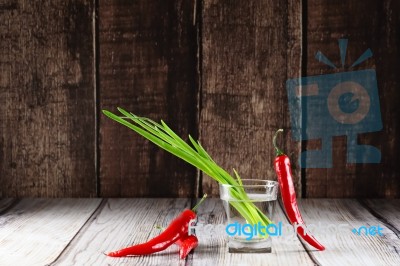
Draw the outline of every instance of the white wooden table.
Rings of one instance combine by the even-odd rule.
[[[189,199],[142,199],[24,199],[20,200],[6,199],[0,200],[0,266],[13,265],[182,265],[354,265],[400,265],[400,200],[366,200],[336,199],[316,199],[298,200],[305,221],[309,224],[348,224],[349,228],[379,225],[383,228],[383,236],[375,236],[355,235],[350,229],[346,232],[324,231],[315,233],[316,237],[327,247],[326,251],[320,252],[314,250],[296,238],[274,237],[273,242],[273,252],[268,254],[232,254],[227,252],[224,234],[217,225],[225,222],[223,207],[219,199],[208,199],[199,207],[198,212],[200,222],[214,225],[215,230],[208,226],[206,231],[198,231],[199,247],[184,260],[178,258],[178,248],[174,245],[162,252],[148,256],[123,258],[109,258],[102,253],[137,243],[144,242],[160,233],[156,225],[165,226],[185,208],[189,208],[194,203]],[[278,204],[274,221],[287,224],[286,218]]]

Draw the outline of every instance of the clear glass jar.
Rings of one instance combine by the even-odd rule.
[[[278,182],[269,180],[251,179],[242,179],[242,186],[236,186],[220,184],[220,197],[223,203],[227,218],[227,224],[225,230],[228,237],[227,245],[229,253],[270,253],[272,250],[272,232],[276,232],[276,225],[272,223],[273,216],[278,192]],[[245,198],[242,197],[245,192]]]

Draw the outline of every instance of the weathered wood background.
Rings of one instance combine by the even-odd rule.
[[[281,127],[287,130],[280,144],[292,158],[295,184],[300,197],[400,197],[399,128],[400,110],[397,106],[400,99],[400,2],[387,0],[347,1],[286,0],[282,1],[154,0],[122,1],[110,0],[52,1],[0,0],[0,197],[150,197],[192,197],[206,192],[216,195],[218,191],[216,182],[119,125],[101,115],[101,109],[115,110],[119,106],[156,120],[163,119],[182,136],[191,135],[199,139],[217,162],[230,171],[235,167],[246,178],[275,178],[272,163],[274,156],[271,140],[275,130]],[[318,145],[313,141],[294,142],[291,137],[288,104],[285,82],[290,78],[331,73],[329,68],[314,59],[315,51],[320,50],[337,63],[340,59],[337,44],[339,38],[349,38],[348,60],[352,62],[369,47],[375,54],[358,69],[376,68],[383,125],[383,131],[359,135],[358,142],[377,146],[382,152],[382,161],[378,164],[346,164],[346,137],[334,137],[333,169],[301,169],[297,163],[300,151]]]

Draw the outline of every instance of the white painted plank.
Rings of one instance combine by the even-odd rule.
[[[313,230],[314,234],[321,243],[325,245],[326,250],[322,252],[315,251],[311,252],[312,255],[320,265],[350,265],[355,266],[376,265],[400,265],[400,255],[396,250],[400,245],[400,241],[393,231],[386,227],[366,209],[355,200],[345,199],[308,199],[300,201],[299,205],[305,221],[309,224],[318,224],[319,222],[323,225],[336,224],[334,225],[345,224],[343,231],[333,227],[322,230]],[[359,235],[355,234],[350,230],[364,226],[379,226],[383,227],[383,236]]]
[[[0,265],[8,266],[19,265],[45,265],[50,263],[55,260],[92,214],[99,205],[101,201],[100,199],[23,199],[0,217]]]
[[[186,199],[157,199],[141,198],[139,199],[108,199],[106,203],[93,220],[82,229],[78,237],[74,240],[57,261],[55,265],[150,265],[185,265],[185,260],[180,260],[177,246],[173,245],[166,250],[158,253],[147,256],[115,258],[108,257],[102,254],[135,244],[143,243],[159,234],[161,232],[154,226],[159,225],[165,227],[186,208],[190,207],[190,200]]]
[[[398,230],[400,231],[400,199],[374,199],[372,200],[366,200],[364,201],[366,204],[368,208],[370,208],[387,222],[393,226]]]
[[[199,227],[196,232],[199,239],[199,246],[195,251],[193,255],[190,259],[191,265],[236,265],[241,266],[249,265],[253,266],[260,265],[314,265],[314,264],[302,246],[300,242],[296,237],[286,238],[277,236],[273,238],[272,253],[256,254],[248,254],[228,253],[226,245],[226,235],[224,227],[225,223],[225,212],[222,203],[220,199],[207,199],[198,209],[199,223],[211,224],[212,226]],[[282,222],[284,227],[289,225],[279,205],[277,203],[275,216],[273,219],[275,223]]]
[[[315,251],[308,246],[309,254],[305,251],[297,238],[273,237],[273,252],[269,254],[236,254],[228,253],[226,248],[224,226],[218,231],[216,225],[225,223],[225,215],[221,201],[217,199],[207,199],[198,209],[200,222],[214,225],[214,231],[208,227],[206,233],[198,230],[199,246],[186,262],[178,258],[178,249],[175,245],[163,252],[149,256],[124,258],[108,258],[102,253],[137,243],[144,242],[160,233],[154,225],[167,226],[184,208],[189,206],[189,199],[109,199],[88,219],[100,203],[100,199],[24,199],[0,216],[0,265],[45,265],[51,263],[61,254],[54,264],[59,265],[186,265],[270,265],[313,265],[313,258],[319,265],[400,265],[400,256],[397,252],[400,242],[398,236],[388,228],[367,209],[354,200],[333,199],[317,199],[299,200],[300,209],[307,224],[347,224],[348,231],[338,232],[331,228],[325,231],[313,230],[314,235],[326,246],[327,250],[322,252]],[[397,229],[399,225],[399,200],[368,200],[367,205]],[[384,236],[359,236],[351,232],[351,228],[357,228],[363,225],[369,226],[382,225]],[[274,222],[282,221],[287,226],[286,220],[281,209],[277,207]],[[1,199],[0,206],[10,206]]]

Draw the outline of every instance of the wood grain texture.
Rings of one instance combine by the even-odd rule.
[[[282,236],[273,238],[273,249],[271,254],[235,254],[227,252],[225,227],[226,219],[222,203],[219,199],[207,199],[198,209],[198,225],[196,232],[200,244],[186,260],[179,260],[178,249],[175,245],[162,252],[149,256],[117,258],[106,257],[103,253],[136,243],[144,242],[160,233],[154,226],[159,225],[165,227],[184,209],[190,207],[190,199],[131,199],[24,199],[0,215],[0,265],[321,265],[325,266],[344,265],[400,265],[400,257],[398,246],[400,245],[398,216],[400,211],[398,200],[366,200],[361,201],[345,199],[299,199],[299,207],[310,230],[327,249],[322,252],[314,251],[307,243],[302,244],[296,236],[290,233],[286,218],[278,204],[273,221],[283,223]],[[373,236],[357,235],[351,232],[352,228],[379,225],[383,228],[383,236]],[[0,200],[0,207],[9,205],[10,200]],[[336,227],[345,225],[341,231]]]
[[[0,178],[0,197],[31,197],[35,196],[46,197],[85,197],[94,196],[96,192],[95,163],[95,130],[93,36],[93,1],[43,1],[7,0],[0,3]]]
[[[300,210],[306,223],[316,225],[318,228],[310,226],[310,230],[321,243],[325,245],[326,250],[322,252],[311,252],[314,259],[319,265],[400,265],[400,255],[398,251],[400,240],[397,235],[366,209],[355,200],[345,199],[302,199],[299,204]],[[364,226],[368,227],[379,225],[382,227],[383,236],[365,236],[364,230],[360,236],[355,234],[350,230]],[[338,229],[338,225],[344,225],[342,229]],[[337,226],[333,228],[332,224]]]
[[[0,214],[2,214],[6,212],[9,209],[15,205],[18,201],[17,199],[10,198],[6,198],[4,199],[0,199]]]
[[[97,199],[24,199],[7,212],[0,216],[0,265],[48,265],[54,261],[71,241],[100,204],[101,200]]]
[[[179,254],[178,247],[174,245],[170,247],[166,250],[150,256],[115,258],[105,256],[102,252],[108,252],[132,245],[145,242],[159,234],[161,230],[154,228],[157,226],[165,227],[186,208],[190,207],[190,200],[186,199],[109,199],[103,207],[91,221],[85,226],[59,259],[53,265],[165,265],[185,265],[185,260],[179,260]]]
[[[271,140],[276,128],[284,128],[286,133],[279,139],[279,144],[291,158],[298,197],[375,197],[400,198],[400,164],[396,162],[400,151],[397,101],[400,97],[398,68],[400,55],[400,2],[388,0],[346,1],[246,1],[218,0],[128,1],[106,0],[49,1],[3,0],[0,4],[0,186],[0,197],[146,197],[191,197],[205,192],[214,196],[218,195],[218,184],[206,175],[197,179],[195,169],[143,139],[135,133],[101,115],[99,109],[115,111],[118,105],[139,115],[165,121],[184,139],[189,133],[200,140],[217,162],[231,173],[235,167],[243,178],[275,178],[272,163],[274,156]],[[376,69],[383,130],[376,132],[358,134],[357,143],[376,146],[382,153],[381,164],[362,164],[346,163],[347,141],[345,136],[333,137],[333,169],[300,169],[297,163],[299,151],[316,149],[321,146],[320,140],[296,142],[291,139],[288,103],[285,85],[286,79],[348,71],[352,63],[369,47],[374,56],[351,70]],[[349,38],[345,66],[341,68],[338,45],[338,38]],[[339,67],[332,69],[316,60],[315,53],[320,50]]]
[[[100,22],[99,26],[100,56],[100,107],[115,112],[117,105],[138,115],[148,117],[157,121],[163,120],[179,135],[186,139],[188,134],[196,135],[196,99],[197,95],[196,80],[197,26],[193,25],[194,1],[101,1],[99,8]],[[100,195],[107,197],[154,196],[182,196],[189,197],[193,195],[195,182],[195,169],[173,156],[160,149],[132,131],[110,120],[104,116],[100,116]]]
[[[383,223],[390,227],[393,227],[392,230],[397,231],[397,236],[400,237],[400,218],[399,220],[400,212],[400,199],[390,199],[392,200],[384,199],[373,199],[369,200],[363,200],[362,203],[367,209]]]
[[[382,153],[381,163],[375,164],[355,164],[347,163],[346,156],[347,146],[345,137],[333,137],[333,169],[306,169],[306,183],[307,197],[385,197],[389,198],[400,197],[400,181],[399,176],[400,166],[394,158],[399,158],[399,127],[397,122],[400,114],[397,105],[400,94],[400,77],[398,73],[398,69],[400,50],[399,36],[400,30],[400,3],[396,1],[369,0],[364,2],[356,1],[307,1],[308,6],[306,15],[307,22],[307,67],[307,76],[371,69],[376,70],[383,125],[383,129],[378,132],[358,134],[358,143],[371,145],[377,147]],[[346,62],[344,68],[340,67],[340,60],[338,44],[338,38],[348,38],[348,44]],[[314,56],[319,49],[339,68],[333,69],[317,61]],[[351,68],[352,63],[368,48],[372,50],[374,56],[356,67]],[[306,149],[316,149],[320,147],[319,141],[309,141],[304,144]]]
[[[276,179],[272,164],[275,152],[272,146],[272,136],[278,128],[289,129],[289,118],[285,82],[288,77],[300,75],[301,32],[300,5],[294,1],[229,1],[205,0],[202,9],[202,59],[200,117],[199,129],[201,142],[217,162],[230,172],[235,168],[240,173],[242,178]],[[205,175],[202,181],[203,191],[211,195],[218,195],[218,184]],[[289,145],[286,137],[285,145],[280,146],[289,154],[297,158],[300,145]],[[296,186],[300,196],[300,172],[294,169]]]
[[[204,226],[195,231],[199,239],[199,247],[195,249],[193,256],[189,258],[188,262],[192,265],[253,265],[315,265],[304,249],[299,240],[295,237],[286,239],[282,237],[274,237],[272,244],[272,253],[266,254],[242,254],[228,253],[226,242],[226,234],[225,230],[226,222],[226,217],[223,205],[220,199],[207,199],[198,209],[198,224],[203,224]],[[272,218],[276,223],[281,221],[284,229],[289,225],[282,210],[277,203],[275,216]]]

